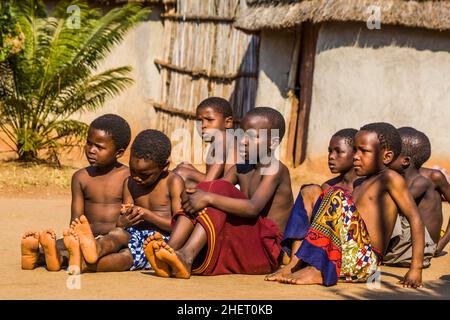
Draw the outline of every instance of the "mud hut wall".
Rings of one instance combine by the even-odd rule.
[[[368,30],[363,23],[338,23],[328,22],[323,25],[319,33],[315,64],[313,92],[307,147],[307,161],[316,168],[326,170],[327,147],[331,135],[339,129],[350,127],[358,129],[364,124],[381,121],[392,123],[396,127],[411,126],[426,133],[431,140],[432,156],[427,165],[437,164],[450,169],[450,131],[447,126],[450,119],[450,83],[448,79],[450,72],[450,33],[422,29],[391,26],[384,26],[379,30]]]

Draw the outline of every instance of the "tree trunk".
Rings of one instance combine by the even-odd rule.
[[[35,152],[31,151],[26,151],[21,154],[19,154],[19,158],[18,159],[19,161],[28,162],[33,162],[37,160],[38,160],[37,155]],[[20,150],[20,146],[18,146],[18,150]]]

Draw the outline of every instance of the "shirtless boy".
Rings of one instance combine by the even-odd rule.
[[[331,137],[328,149],[328,165],[331,173],[340,175],[327,181],[320,186],[315,184],[303,185],[300,190],[289,218],[282,242],[283,251],[290,257],[289,262],[274,273],[266,276],[265,280],[270,281],[279,281],[281,278],[294,272],[299,268],[297,256],[295,254],[300,246],[309,228],[314,209],[318,209],[319,203],[317,201],[323,191],[331,186],[339,186],[352,192],[354,182],[358,179],[362,179],[356,175],[353,166],[353,144],[354,138],[358,130],[350,128],[346,128],[338,131]]]
[[[168,170],[171,147],[170,141],[166,135],[156,130],[145,130],[136,136],[131,148],[130,159],[129,163],[131,176],[125,182],[123,188],[124,192],[123,199],[125,204],[118,220],[116,228],[101,238],[95,239],[86,218],[75,219],[71,226],[73,237],[79,238],[79,245],[74,241],[73,246],[68,248],[77,251],[77,244],[79,247],[87,264],[82,270],[102,272],[149,269],[150,266],[143,251],[143,243],[146,238],[158,232],[162,239],[167,240],[171,229],[171,216],[181,210],[181,195],[184,190],[183,180],[176,174]],[[71,260],[79,265],[80,261],[78,255]]]
[[[421,167],[419,171],[421,175],[425,176],[433,182],[435,188],[435,192],[439,194],[442,199],[450,203],[450,182],[447,175],[448,174],[445,170],[440,170],[428,168]],[[443,250],[450,241],[450,223],[448,223],[444,234],[439,241],[435,252],[435,256],[439,256],[443,254]],[[425,144],[430,143],[428,138],[423,132],[416,130],[414,134],[415,139],[414,141],[418,144]],[[431,155],[431,149],[428,156],[424,162],[428,161],[428,160]]]
[[[174,171],[178,174],[185,180],[185,184],[187,188],[193,188],[199,183],[203,181],[211,181],[217,179],[222,178],[228,170],[236,163],[235,158],[235,154],[236,150],[234,141],[227,140],[226,134],[226,130],[233,128],[233,114],[231,106],[227,100],[219,97],[211,97],[202,101],[198,106],[196,110],[196,119],[201,125],[201,135],[203,141],[211,143],[207,153],[206,173],[202,173],[191,164],[184,162],[178,165]],[[216,149],[222,146],[223,150],[220,158],[216,163],[215,161],[219,156]]]
[[[296,255],[305,267],[283,278],[281,282],[293,284],[323,284],[327,286],[336,284],[339,278],[349,282],[364,282],[376,271],[389,242],[399,210],[407,217],[411,227],[412,239],[412,260],[410,268],[401,282],[406,287],[422,287],[422,269],[424,246],[424,226],[413,198],[409,192],[405,181],[402,176],[387,167],[398,157],[401,151],[401,139],[397,131],[392,125],[385,123],[372,123],[361,128],[355,137],[354,148],[354,167],[357,175],[366,177],[363,183],[354,189],[353,196],[346,190],[338,187],[332,187],[324,191],[320,209],[316,212],[307,235]]]
[[[195,215],[201,211],[193,220],[188,215],[179,215],[169,243],[162,241],[147,241],[146,253],[155,256],[157,265],[152,265],[153,269],[164,268],[178,278],[190,278],[191,274],[212,275],[236,273],[247,274],[264,274],[274,271],[278,266],[281,249],[280,242],[293,202],[289,171],[280,161],[273,156],[284,134],[285,124],[283,117],[278,111],[267,107],[259,107],[247,112],[240,126],[246,133],[240,141],[240,151],[246,163],[233,166],[227,173],[224,179],[200,183],[196,189],[187,190],[188,196],[183,202],[183,208],[186,214]],[[192,229],[178,228],[178,223],[185,220],[191,221]],[[185,240],[174,250],[171,241],[176,237]],[[258,158],[251,157],[252,143],[260,152]],[[239,183],[241,191],[233,185]],[[271,129],[279,130],[278,136]],[[260,155],[265,152],[267,157]],[[265,130],[270,134],[263,134]],[[254,160],[255,165],[250,164]],[[270,157],[270,162],[266,161]]]
[[[423,222],[425,226],[425,246],[423,267],[429,267],[431,259],[434,255],[436,247],[440,237],[440,232],[443,220],[441,197],[435,190],[435,186],[431,180],[420,174],[419,170],[425,161],[430,157],[431,151],[431,146],[429,141],[422,140],[422,144],[416,139],[417,133],[415,129],[408,127],[398,128],[402,141],[402,150],[400,156],[388,167],[399,173],[405,178],[409,191],[413,197],[418,207]],[[410,226],[403,215],[399,213],[397,220],[387,252],[383,260],[384,264],[388,265],[408,267],[411,262],[411,241]]]
[[[123,182],[129,175],[129,168],[117,161],[123,154],[130,142],[131,132],[129,125],[122,117],[112,114],[105,114],[95,119],[89,126],[87,140],[84,151],[90,166],[79,170],[72,176],[71,189],[72,193],[71,214],[70,222],[84,214],[89,219],[94,236],[106,234],[114,228],[121,209],[123,190]],[[31,270],[37,266],[46,264],[48,271],[59,271],[62,265],[67,265],[68,253],[61,238],[56,241],[56,233],[50,229],[42,232],[26,232],[22,238],[22,269]],[[43,249],[39,253],[39,243]]]

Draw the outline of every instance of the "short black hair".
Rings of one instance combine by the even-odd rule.
[[[353,146],[355,136],[358,131],[357,129],[351,128],[346,128],[338,131],[334,134],[333,134],[332,138],[337,137],[342,137],[348,145]]]
[[[160,131],[151,129],[147,129],[139,133],[135,138],[131,147],[131,154],[139,159],[150,160],[154,161],[159,167],[164,167],[169,159],[171,152],[171,143],[169,139],[165,134]]]
[[[402,155],[410,157],[413,164],[417,169],[421,167],[431,156],[431,145],[430,141],[426,135],[422,132],[415,129],[411,127],[402,127],[398,129],[398,131],[401,137],[402,143]]]
[[[224,118],[231,117],[233,117],[233,112],[232,108],[230,104],[226,99],[219,97],[210,97],[200,102],[200,103],[197,108],[197,110],[203,108],[208,107],[212,108],[215,112],[222,114]]]
[[[131,130],[129,125],[126,120],[118,115],[112,114],[105,114],[91,121],[90,127],[99,130],[101,130],[111,135],[114,144],[117,150],[123,149],[124,151],[128,146],[131,139]]]
[[[382,122],[376,122],[378,123],[373,123],[365,125],[359,130],[374,132],[377,134],[380,144],[381,148],[387,150],[392,151],[394,154],[393,161],[400,155],[402,148],[402,144],[400,135],[396,128],[392,125],[388,123]]]
[[[257,107],[247,112],[244,118],[252,116],[258,116],[263,117],[269,121],[270,125],[270,129],[279,129],[279,133],[280,143],[285,133],[285,121],[283,115],[278,111],[277,110],[270,107]]]

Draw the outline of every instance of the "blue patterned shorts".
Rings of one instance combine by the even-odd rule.
[[[147,259],[145,255],[143,246],[145,239],[157,232],[154,230],[141,230],[137,229],[130,227],[124,230],[130,233],[130,240],[128,244],[128,247],[132,254],[134,260],[133,265],[130,269],[130,271],[134,270],[145,269],[151,269],[151,266]],[[164,241],[168,241],[170,237],[162,235]]]

